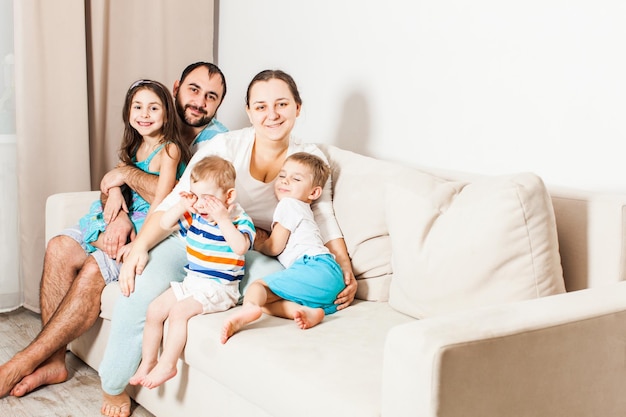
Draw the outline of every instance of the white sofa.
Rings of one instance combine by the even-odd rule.
[[[334,205],[359,281],[358,299],[349,308],[327,317],[321,325],[303,332],[288,320],[265,316],[221,346],[218,338],[226,312],[195,317],[189,322],[189,337],[176,377],[155,390],[129,388],[132,397],[157,416],[263,416],[446,417],[626,416],[626,294],[624,254],[626,196],[547,188],[537,176],[526,173],[494,177],[410,167],[374,159],[324,145],[333,169]],[[71,350],[96,370],[105,348],[113,305],[120,290],[112,284],[103,292],[101,317],[92,329],[71,344]],[[55,194],[47,200],[46,231],[48,238],[84,213],[97,192]]]

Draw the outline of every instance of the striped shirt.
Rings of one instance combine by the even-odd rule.
[[[189,271],[193,271],[211,278],[219,278],[231,281],[241,280],[244,274],[244,264],[245,256],[234,253],[224,237],[217,224],[208,222],[197,214],[185,213],[184,217],[179,222],[181,235],[185,237],[188,263],[185,268]],[[233,223],[240,232],[249,235],[250,247],[252,248],[256,232],[251,219],[237,203],[232,212]]]

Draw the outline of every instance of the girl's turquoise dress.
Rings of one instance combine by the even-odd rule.
[[[90,253],[96,250],[90,243],[95,242],[100,234],[105,231],[107,225],[104,221],[103,214],[103,207],[100,200],[96,200],[92,204],[88,213],[79,220],[79,227],[83,235],[85,245]],[[130,218],[134,226],[135,232],[139,231],[144,222],[150,207],[149,203],[133,190],[131,190],[132,194],[132,203],[129,209]],[[153,172],[148,170],[150,163],[154,157],[167,143],[163,143],[158,147],[144,160],[140,162],[135,161],[137,156],[133,157],[133,162],[136,167],[145,172],[159,176],[159,172]],[[181,163],[178,168],[177,175],[177,181],[185,169],[185,164]]]

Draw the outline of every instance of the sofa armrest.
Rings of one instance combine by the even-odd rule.
[[[473,416],[489,417],[514,416],[626,416],[626,398],[623,394],[626,380],[626,282],[609,285],[522,302],[484,308],[421,320],[392,328],[386,341],[383,373],[382,416],[460,417]]]
[[[92,202],[100,197],[100,191],[87,191],[83,192],[71,192],[54,194],[48,197],[46,202],[45,217],[45,235],[46,243],[54,236],[67,227],[76,224],[81,217],[87,213]]]

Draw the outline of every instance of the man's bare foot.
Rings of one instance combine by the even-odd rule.
[[[247,324],[260,318],[262,314],[262,311],[260,307],[255,305],[244,305],[229,318],[224,324],[222,328],[221,343],[223,344],[234,334]]]
[[[130,378],[129,383],[132,385],[142,385],[144,379],[152,370],[155,366],[157,362],[149,362],[142,360],[137,370],[134,375]]]
[[[116,395],[110,395],[103,392],[103,403],[101,409],[101,414],[106,416],[113,417],[129,417],[131,413],[131,401],[129,396],[126,392]]]
[[[177,373],[177,368],[168,366],[160,362],[159,362],[149,373],[143,380],[141,384],[143,386],[151,389],[157,387],[162,384],[166,381],[174,377]]]
[[[325,316],[324,310],[320,308],[314,308],[304,307],[294,313],[294,320],[297,326],[301,329],[307,329],[313,327],[321,322]]]
[[[7,394],[6,390],[10,389],[9,394],[17,397],[21,397],[41,386],[46,385],[61,383],[66,381],[68,376],[67,369],[64,362],[50,361],[45,362],[31,374],[24,376],[16,381],[16,377],[20,378],[19,368],[12,368],[16,365],[11,361],[3,365],[0,371],[0,379],[2,386],[2,396]],[[14,386],[10,387],[11,383]]]
[[[23,374],[22,367],[13,359],[0,366],[0,398],[1,398],[9,394],[16,384],[26,375]]]

